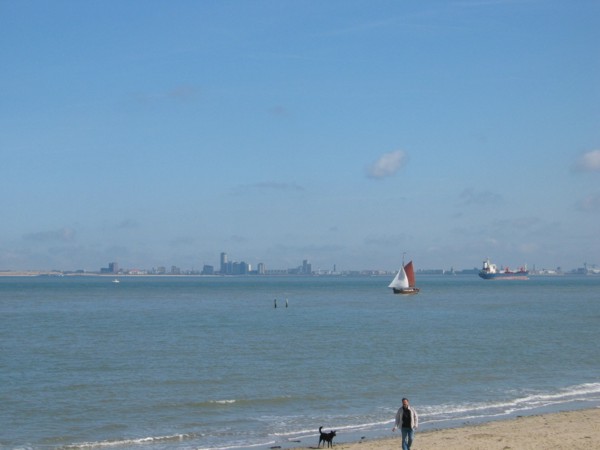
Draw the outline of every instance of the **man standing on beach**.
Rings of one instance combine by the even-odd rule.
[[[409,406],[409,402],[407,398],[402,398],[402,406],[398,411],[395,418],[395,425],[392,430],[394,432],[397,428],[401,428],[402,440],[402,450],[410,450],[414,437],[414,433],[418,426],[418,416],[415,410]]]

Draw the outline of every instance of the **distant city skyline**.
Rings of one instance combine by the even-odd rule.
[[[228,252],[221,252],[211,260],[205,261],[198,260],[197,264],[183,265],[176,262],[157,264],[138,264],[131,266],[113,260],[107,263],[105,267],[33,267],[29,268],[7,267],[0,267],[1,272],[37,271],[42,272],[54,271],[63,272],[116,273],[123,270],[135,272],[171,273],[178,271],[187,273],[194,272],[199,274],[210,270],[216,274],[244,274],[252,271],[261,273],[297,271],[305,273],[313,272],[313,264],[309,259],[299,257],[295,259],[291,257],[285,259],[293,262],[284,266],[275,266],[266,261],[257,261],[241,257],[230,261]],[[398,264],[387,267],[369,267],[365,264],[353,266],[339,266],[343,269],[337,270],[338,264],[334,262],[316,267],[314,271],[323,273],[348,272],[379,272],[386,273],[395,272],[403,260],[401,255]],[[491,258],[500,267],[506,267],[515,268],[525,266],[534,271],[557,272],[571,272],[587,268],[596,270],[600,265],[593,262],[585,262],[571,267],[560,264],[553,267],[543,266],[532,263],[507,264]],[[482,258],[479,262],[472,265],[458,266],[449,263],[436,266],[418,266],[416,271],[468,271],[481,268],[481,264],[487,258]],[[415,258],[405,256],[406,260],[419,260]]]
[[[347,268],[338,272],[337,265],[333,264],[330,268],[321,268],[313,270],[312,264],[309,260],[304,259],[296,265],[291,267],[270,267],[263,262],[249,263],[243,260],[230,260],[227,252],[221,252],[219,256],[219,264],[204,263],[200,264],[201,268],[189,267],[184,267],[174,264],[169,266],[161,265],[154,267],[139,267],[133,268],[121,266],[117,261],[108,262],[106,266],[96,270],[55,268],[43,270],[37,272],[119,274],[142,275],[148,274],[157,275],[281,275],[285,274],[292,275],[311,275],[315,274],[325,275],[346,274],[350,273],[372,275],[388,275],[397,272],[397,266],[384,269],[378,268]],[[600,267],[595,264],[584,263],[582,266],[567,268],[559,266],[552,268],[546,267],[526,266],[532,274],[545,274],[549,275],[556,274],[579,273],[600,274]],[[476,273],[481,269],[481,265],[470,267],[425,267],[417,268],[418,273],[440,274],[449,273]],[[502,270],[510,266],[498,263],[498,267]],[[5,269],[1,272],[19,272],[14,270]],[[516,265],[509,268],[517,269]]]
[[[273,0],[216,2],[51,2],[35,0],[3,2],[0,17],[2,66],[0,84],[2,219],[0,223],[0,270],[96,269],[111,260],[123,267],[181,267],[201,269],[204,263],[219,267],[218,254],[229,248],[249,263],[284,269],[309,259],[314,270],[388,270],[401,264],[403,252],[420,268],[478,267],[488,257],[500,265],[552,268],[600,264],[600,29],[600,1],[582,0],[575,3],[558,0],[374,2],[278,2]]]

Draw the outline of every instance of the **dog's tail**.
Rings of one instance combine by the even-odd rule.
[[[321,425],[319,428],[319,432],[321,432],[323,427]]]

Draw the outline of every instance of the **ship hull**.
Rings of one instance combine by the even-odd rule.
[[[499,273],[493,273],[479,272],[479,276],[484,279],[489,280],[525,280],[529,279],[528,272],[513,272],[507,273],[503,272]]]

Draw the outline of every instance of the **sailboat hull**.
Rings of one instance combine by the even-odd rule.
[[[393,292],[394,294],[407,295],[413,295],[419,293],[420,289],[418,288],[414,288],[408,287],[410,288],[400,289],[393,288]]]

